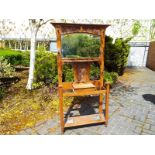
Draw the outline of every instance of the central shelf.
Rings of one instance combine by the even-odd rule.
[[[62,62],[67,63],[71,63],[84,62],[99,62],[100,60],[100,58],[98,57],[96,58],[62,58]]]

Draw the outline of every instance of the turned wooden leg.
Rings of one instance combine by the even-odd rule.
[[[105,113],[106,125],[108,125],[109,115],[109,99],[110,87],[110,83],[106,83],[106,97],[105,101],[106,99],[105,104]]]
[[[60,120],[61,132],[63,135],[64,131],[64,118],[63,105],[63,99],[62,88],[59,88],[59,101],[60,115]]]
[[[102,114],[103,114],[103,94],[100,94],[99,99],[99,113]]]

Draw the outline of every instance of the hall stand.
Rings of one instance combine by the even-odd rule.
[[[104,123],[108,126],[109,108],[109,101],[110,85],[111,84],[107,83],[104,84],[104,58],[105,38],[105,34],[106,28],[110,25],[88,24],[84,24],[64,23],[50,23],[55,27],[57,38],[57,42],[58,54],[57,58],[58,70],[58,85],[59,103],[61,132],[64,133],[64,129],[67,128],[87,125],[92,124]],[[85,33],[100,36],[100,53],[99,57],[91,58],[63,58],[62,55],[62,35],[72,34],[74,33]],[[63,101],[63,97],[89,96],[92,95],[99,96],[99,114],[95,114],[83,116],[73,117],[69,117],[66,122],[66,120],[64,120]],[[64,64],[67,63],[72,64],[74,72],[74,82],[63,82],[62,80],[63,64]],[[99,63],[100,69],[100,79],[98,80],[91,81],[89,76],[90,74],[90,64],[95,62]],[[105,113],[103,113],[103,98],[105,94]]]

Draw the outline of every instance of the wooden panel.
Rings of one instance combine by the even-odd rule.
[[[79,33],[87,33],[95,35],[100,35],[100,31],[107,28],[110,25],[96,24],[83,24],[67,23],[50,23],[57,29],[59,29],[59,27],[62,31],[63,36],[64,34]]]
[[[68,118],[66,123],[65,124],[65,128],[80,126],[92,124],[103,123],[105,122],[104,116],[99,114],[95,114],[91,115],[83,116],[76,117],[72,117]]]
[[[74,82],[77,83],[75,82],[79,83],[83,83],[91,81],[89,79],[90,74],[89,76],[90,72],[90,63],[79,63],[81,64],[77,63],[75,63],[73,64],[74,74]]]

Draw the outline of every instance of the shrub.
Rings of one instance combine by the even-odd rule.
[[[18,51],[14,51],[7,49],[3,50],[1,50],[0,53],[0,57],[2,57],[3,55],[4,59],[7,59],[8,63],[10,63],[12,65],[16,65],[21,64],[22,58],[22,54]]]
[[[45,51],[45,47],[42,45],[40,45],[37,49],[38,52],[44,52]]]
[[[109,72],[105,71],[104,74],[104,81],[106,82],[110,82],[112,84],[116,83],[118,78],[118,74],[115,72]]]
[[[63,72],[63,81],[70,82],[72,82],[74,78],[73,75],[73,70],[71,65],[64,65]],[[93,80],[98,80],[100,77],[100,69],[98,64],[93,64],[91,65],[90,74],[90,79]],[[104,81],[106,82],[110,82],[112,84],[116,83],[118,78],[118,74],[115,72],[109,72],[105,71],[104,76]]]
[[[92,80],[96,80],[100,78],[100,69],[98,64],[95,63],[91,65],[90,72],[90,79]]]
[[[0,78],[11,77],[12,77],[14,73],[14,69],[10,64],[9,62],[8,64],[8,61],[2,57],[0,57]]]
[[[124,72],[125,67],[126,67],[129,54],[130,50],[130,47],[128,43],[130,40],[130,38],[125,40],[124,40],[121,38],[116,39],[115,43],[113,45],[113,39],[110,37],[106,37],[106,41],[105,54],[105,66],[107,70],[107,71],[112,72],[116,72],[120,75],[122,75]]]
[[[21,64],[18,65],[20,65],[28,67],[30,62],[30,52],[28,51],[23,51],[25,52],[21,52],[22,56],[22,59]]]
[[[63,81],[70,82],[72,82],[74,78],[73,75],[73,69],[71,65],[70,64],[67,64],[63,65]]]
[[[37,82],[37,83],[42,81],[43,82],[46,84],[51,84],[49,83],[56,84],[58,80],[57,77],[57,64],[56,57],[53,53],[45,52],[37,52],[36,55],[35,72],[35,82]]]
[[[57,64],[56,55],[52,54],[54,53],[44,52],[37,52],[36,58],[35,71],[35,81],[33,85],[33,88],[40,88],[43,84],[50,84],[57,85],[58,81],[57,68]],[[63,65],[63,81],[70,82],[72,82],[74,78],[73,75],[73,69],[72,65],[68,64],[64,64],[66,65]],[[100,69],[98,64],[95,63],[91,65],[90,75],[90,79],[92,80],[96,80],[100,78]],[[106,71],[104,77],[104,81],[109,82],[112,84],[116,82],[118,77],[118,74],[114,72],[109,73],[109,72]]]
[[[14,66],[18,65],[29,66],[29,52],[27,51],[21,52],[23,51],[15,51],[8,49],[0,49],[0,57],[1,57],[3,56],[8,62],[9,63]]]

